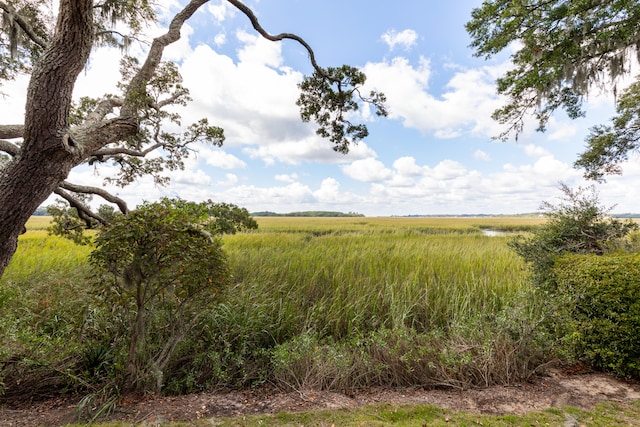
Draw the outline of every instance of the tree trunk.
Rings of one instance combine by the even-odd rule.
[[[55,33],[48,48],[39,62],[35,65],[28,89],[25,113],[25,122],[21,154],[9,165],[0,172],[0,278],[17,248],[17,238],[23,232],[25,223],[38,207],[67,176],[72,167],[78,164],[83,151],[68,134],[68,119],[74,85],[78,75],[85,65],[93,44],[93,0],[61,0]]]

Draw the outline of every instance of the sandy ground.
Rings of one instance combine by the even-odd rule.
[[[550,407],[572,406],[587,409],[602,401],[625,402],[640,399],[640,383],[622,380],[600,373],[570,373],[559,371],[552,371],[543,376],[536,377],[532,382],[515,386],[495,386],[481,389],[465,390],[379,389],[358,390],[341,393],[312,390],[303,390],[288,392],[271,389],[264,389],[196,394],[170,397],[160,396],[146,396],[123,400],[118,409],[108,420],[159,425],[168,421],[180,421],[246,414],[276,413],[282,411],[346,408],[384,402],[394,404],[429,404],[451,409],[479,413],[503,414],[507,413],[518,414],[531,411],[543,410]],[[25,402],[0,409],[0,426],[11,427],[60,426],[77,421],[77,399],[67,398],[29,404]]]

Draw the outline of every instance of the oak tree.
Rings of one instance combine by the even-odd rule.
[[[505,139],[515,133],[516,137],[522,131],[524,120],[531,113],[538,121],[538,130],[543,131],[552,113],[561,107],[572,118],[584,116],[583,101],[590,94],[609,91],[617,95],[620,78],[630,75],[634,63],[640,61],[640,2],[633,0],[485,0],[481,7],[474,9],[466,28],[472,38],[471,44],[477,56],[491,57],[512,46],[517,49],[511,56],[513,67],[497,81],[497,92],[508,97],[508,103],[494,112],[493,118],[508,126],[499,138]],[[619,172],[618,163],[627,159],[628,152],[639,149],[640,74],[636,83],[628,87],[617,100],[618,115],[611,126],[596,126],[587,139],[587,150],[575,164],[586,169],[587,178],[601,179],[603,174]]]
[[[208,0],[189,0],[171,20],[166,32],[151,41],[145,58],[139,61],[124,56],[120,92],[97,99],[82,98],[74,106],[73,91],[77,77],[86,65],[92,50],[106,44],[125,48],[138,38],[145,23],[156,20],[152,2],[145,0],[60,0],[56,11],[46,9],[49,3],[41,0],[0,0],[0,83],[9,82],[22,72],[30,74],[23,123],[0,125],[0,277],[17,248],[17,239],[29,217],[53,192],[69,203],[86,223],[107,221],[99,213],[91,210],[81,195],[97,195],[124,213],[129,211],[124,201],[100,188],[83,186],[67,181],[68,174],[75,167],[84,163],[96,165],[110,163],[120,167],[119,175],[112,178],[117,185],[127,185],[143,174],[151,174],[159,184],[167,181],[162,171],[184,167],[182,160],[189,155],[189,145],[197,141],[206,141],[218,145],[224,142],[223,130],[202,120],[189,126],[180,135],[164,131],[166,124],[181,119],[167,109],[172,105],[189,103],[188,91],[181,84],[176,65],[162,60],[164,49],[179,39],[181,28],[194,13],[206,4]],[[251,9],[238,0],[225,0],[246,16],[259,34],[271,41],[294,40],[306,50],[314,70],[300,85],[301,95],[298,101],[303,122],[313,120],[318,124],[317,134],[329,139],[335,151],[346,152],[350,145],[367,136],[366,126],[350,122],[350,114],[366,101],[374,106],[378,115],[386,115],[384,95],[374,92],[365,94],[360,91],[366,76],[356,68],[348,66],[322,68],[317,62],[311,46],[300,36],[289,33],[271,34],[265,30]],[[166,154],[160,158],[148,154],[160,149]]]

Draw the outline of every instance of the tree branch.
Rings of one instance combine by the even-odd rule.
[[[123,214],[128,214],[129,210],[125,201],[118,197],[111,194],[105,190],[97,187],[79,185],[70,183],[66,181],[64,181],[60,184],[60,188],[77,193],[90,194],[94,194],[99,196],[108,201],[117,205]],[[97,219],[102,223],[106,223],[105,219],[101,220]]]
[[[5,2],[0,2],[0,7],[5,13],[9,15],[14,22],[18,25],[27,36],[33,42],[44,49],[48,47],[47,41],[38,36],[30,24],[24,20],[24,18],[9,4]]]
[[[20,124],[13,124],[11,125],[0,125],[0,139],[9,139],[22,138],[24,130],[24,125]]]
[[[120,98],[111,97],[113,98],[106,98],[100,101],[96,106],[92,112],[86,118],[85,122],[93,123],[97,123],[104,120],[105,116],[111,112],[117,107],[121,107],[124,101]]]
[[[233,5],[248,17],[254,29],[263,37],[271,41],[281,41],[285,39],[294,40],[304,47],[307,51],[312,65],[317,73],[331,80],[335,80],[329,77],[323,68],[319,66],[316,61],[314,52],[310,45],[303,39],[296,34],[288,33],[281,33],[277,35],[271,35],[262,27],[254,13],[248,6],[237,0],[226,0]]]
[[[125,97],[125,102],[121,112],[125,117],[135,116],[136,110],[136,101],[140,95],[144,93],[146,85],[152,77],[161,61],[164,48],[179,39],[181,29],[186,20],[190,18],[201,6],[205,4],[209,0],[191,0],[172,20],[166,33],[154,39],[149,50],[146,60],[138,72],[129,83]]]
[[[4,140],[0,140],[0,152],[4,152],[14,157],[19,154],[20,148],[16,145],[8,141]]]
[[[103,218],[94,212],[80,201],[67,192],[60,188],[54,189],[54,193],[64,198],[69,204],[71,208],[76,208],[79,218],[83,220],[88,228],[91,228],[91,218],[99,222],[104,225],[106,225],[109,223]]]
[[[96,151],[92,153],[92,156],[99,158],[105,156],[123,155],[127,155],[135,157],[144,157],[156,149],[162,147],[162,144],[158,143],[149,147],[144,150],[134,150],[123,147],[103,148]]]

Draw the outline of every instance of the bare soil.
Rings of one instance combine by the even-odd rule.
[[[624,403],[640,399],[640,382],[622,380],[602,373],[553,370],[542,376],[535,377],[531,382],[515,386],[494,386],[480,389],[462,390],[445,389],[427,390],[418,388],[402,389],[381,389],[350,390],[342,393],[315,390],[283,391],[271,388],[196,394],[180,396],[145,396],[125,398],[115,413],[100,421],[118,421],[159,425],[171,421],[182,421],[248,414],[260,414],[309,410],[348,408],[379,403],[402,404],[428,404],[450,409],[474,413],[517,414],[543,410],[552,407],[573,406],[588,410],[598,403],[605,401]],[[60,426],[77,421],[77,409],[78,398],[59,398],[36,403],[18,402],[0,409],[0,426],[13,427]]]

